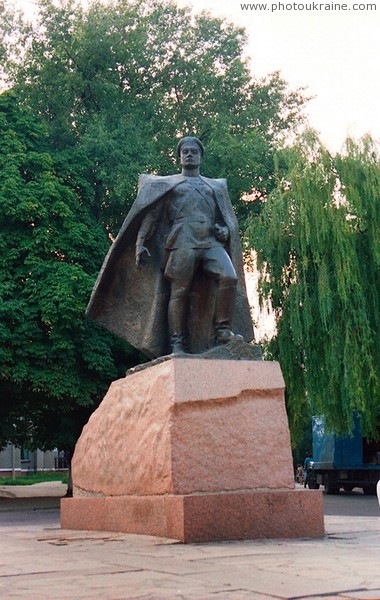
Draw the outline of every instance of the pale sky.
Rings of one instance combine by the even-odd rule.
[[[380,87],[380,0],[373,4],[376,10],[353,11],[354,1],[342,0],[351,9],[345,12],[318,10],[309,11],[279,10],[274,12],[261,10],[242,11],[240,0],[179,0],[180,4],[191,5],[196,11],[207,10],[213,16],[222,16],[245,28],[249,37],[248,55],[251,59],[253,74],[261,77],[278,69],[291,87],[307,87],[308,95],[317,97],[309,103],[308,112],[310,125],[320,132],[323,142],[334,152],[340,150],[347,136],[358,138],[369,132],[376,139],[380,139],[380,113],[379,109]],[[277,0],[254,0],[258,2],[268,2],[268,7]],[[290,0],[281,0],[284,6],[291,4]],[[309,6],[312,0],[298,0]]]

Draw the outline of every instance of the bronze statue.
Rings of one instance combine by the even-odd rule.
[[[253,333],[244,280],[242,254],[237,221],[228,194],[225,179],[210,179],[200,175],[200,165],[204,152],[203,144],[198,138],[188,136],[178,141],[177,152],[182,168],[181,174],[168,176],[140,175],[138,195],[120,231],[105,260],[94,288],[87,310],[89,316],[153,358],[173,352],[201,353],[214,346],[228,342],[239,335],[247,341],[253,340]]]

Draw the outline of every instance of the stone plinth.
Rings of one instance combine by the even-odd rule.
[[[72,463],[74,499],[63,499],[61,507],[61,523],[64,528],[105,530],[147,534],[171,537],[186,542],[259,538],[264,537],[316,537],[324,534],[322,500],[320,491],[295,490],[289,434],[284,401],[284,384],[278,363],[269,362],[204,360],[175,357],[113,383],[99,408],[93,413],[77,444]],[[306,522],[305,530],[300,530],[300,522]],[[299,519],[306,513],[309,519]]]

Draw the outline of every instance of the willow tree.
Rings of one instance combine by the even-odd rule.
[[[376,435],[376,422],[380,407],[380,346],[379,313],[380,291],[380,178],[379,155],[374,143],[368,138],[356,143],[348,140],[345,153],[334,157],[322,146],[314,134],[309,132],[296,147],[285,150],[279,158],[287,173],[286,177],[279,177],[275,189],[268,199],[261,218],[251,229],[251,235],[258,250],[262,272],[262,294],[271,301],[277,320],[277,333],[270,345],[271,352],[280,361],[286,382],[288,408],[294,436],[311,413],[325,415],[329,427],[340,433],[351,432],[354,410],[360,417],[363,432],[369,436]]]

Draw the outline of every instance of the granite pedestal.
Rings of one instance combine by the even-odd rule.
[[[130,375],[113,383],[99,408],[93,413],[77,444],[72,463],[74,497],[63,499],[61,506],[61,527],[72,529],[102,530],[146,534],[172,538],[185,542],[198,542],[262,538],[319,537],[324,535],[323,506],[322,493],[318,490],[295,489],[288,425],[284,400],[284,383],[278,363],[246,360],[208,360],[175,357]]]

